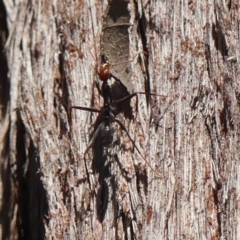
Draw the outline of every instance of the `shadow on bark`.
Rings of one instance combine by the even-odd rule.
[[[29,136],[27,134],[19,113],[18,112],[17,130],[17,139],[16,164],[10,164],[10,157],[8,157],[9,149],[9,131],[4,140],[5,146],[5,150],[2,155],[1,158],[7,161],[6,168],[2,167],[1,172],[3,187],[3,198],[2,207],[0,215],[2,216],[2,239],[44,239],[45,234],[44,223],[47,223],[48,208],[46,192],[41,181],[41,174],[39,171],[39,160],[33,143],[30,139],[28,146],[26,143]]]

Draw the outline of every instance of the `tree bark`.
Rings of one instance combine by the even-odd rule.
[[[1,131],[0,135],[1,167],[1,239],[215,239],[240,239],[238,198],[240,193],[239,180],[239,124],[240,93],[239,82],[239,1],[197,1],[121,0],[103,1],[97,0],[81,1],[14,1],[4,0],[1,6],[1,83]],[[109,148],[103,147],[102,130],[86,153],[90,141],[105,114],[73,109],[70,106],[80,106],[103,110],[103,98],[99,90],[101,84],[95,68],[100,62],[100,54],[107,54],[112,73],[121,83],[111,78],[110,82],[114,101],[134,92],[145,92],[124,105],[117,117],[125,126],[135,145],[117,122],[113,124],[115,131],[113,145]]]

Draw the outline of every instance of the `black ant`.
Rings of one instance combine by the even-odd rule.
[[[137,146],[134,142],[123,123],[118,119],[116,117],[119,112],[115,107],[118,103],[118,107],[121,107],[125,102],[129,100],[133,97],[139,94],[145,94],[145,92],[135,92],[115,101],[113,101],[111,92],[111,88],[108,81],[112,76],[116,81],[122,82],[112,75],[110,71],[110,62],[106,61],[104,56],[102,56],[102,64],[97,68],[97,72],[100,80],[102,81],[101,94],[103,97],[104,102],[103,107],[101,110],[96,109],[87,107],[77,106],[73,106],[70,108],[87,111],[99,113],[103,112],[103,119],[98,126],[93,135],[84,153],[84,159],[87,176],[89,182],[89,176],[86,163],[85,156],[94,143],[96,139],[100,134],[102,142],[102,146],[108,148],[112,145],[113,141],[114,131],[112,125],[115,121],[127,135],[131,141],[134,147],[149,166],[155,173],[155,171],[151,166],[145,159]],[[150,94],[153,95],[158,95],[156,94]]]

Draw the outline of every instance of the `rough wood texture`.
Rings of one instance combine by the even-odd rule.
[[[138,112],[136,108],[137,101],[133,98],[127,111],[118,116],[127,128],[145,159],[140,156],[125,133],[116,125],[115,146],[107,150],[101,147],[101,138],[97,140],[85,157],[89,178],[88,180],[83,155],[99,119],[97,114],[84,111],[70,110],[70,106],[75,105],[98,108],[102,107],[102,98],[97,88],[98,77],[95,70],[99,59],[103,16],[108,6],[108,1],[95,0],[83,1],[13,1],[5,0],[0,13],[7,18],[1,24],[1,33],[8,32],[7,42],[1,34],[2,49],[1,54],[1,121],[0,143],[1,159],[1,229],[2,239],[94,239],[240,239],[239,215],[240,172],[239,155],[240,96],[239,75],[240,44],[239,37],[239,1],[190,1],[130,0],[128,6],[131,16],[129,34],[129,59],[133,59],[139,51],[148,51],[148,56],[140,56],[146,67],[135,58],[131,64],[132,72],[131,84],[135,92],[149,90],[162,96],[151,96],[148,108],[145,96],[138,96]],[[9,78],[10,85],[6,84]]]

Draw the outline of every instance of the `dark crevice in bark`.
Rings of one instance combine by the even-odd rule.
[[[220,196],[221,196],[223,191],[222,190],[222,183],[218,181],[218,183],[216,179],[215,178],[216,187],[212,189],[213,193],[213,195],[214,203],[217,209],[217,215],[218,229],[219,229],[218,231],[220,236],[219,237],[222,235],[222,211],[219,211],[219,209],[221,209],[222,202]]]
[[[212,75],[211,59],[211,54],[210,47],[208,43],[206,43],[205,46],[205,57],[207,66],[207,70],[209,79],[211,79]]]
[[[0,212],[0,221],[2,233],[2,239],[10,239],[10,237],[14,238],[13,236],[17,237],[15,229],[11,227],[12,222],[11,222],[14,218],[14,209],[13,209],[15,197],[13,190],[13,179],[11,176],[11,169],[9,155],[9,141],[10,130],[8,125],[7,130],[4,136],[2,136],[2,141],[3,149],[0,156],[1,162],[1,167],[0,172],[2,187],[2,200]],[[7,113],[8,104],[10,99],[10,84],[8,76],[8,66],[4,47],[8,37],[8,31],[6,19],[7,19],[5,6],[4,5],[2,0],[0,3],[0,70],[1,74],[0,79],[0,102],[1,116],[3,120]],[[4,134],[3,132],[0,134]]]
[[[215,18],[216,24],[213,23],[212,26],[212,37],[214,41],[215,47],[221,54],[224,59],[228,54],[227,43],[225,38],[224,33],[220,24],[220,23],[217,18],[217,13],[215,9]]]
[[[136,182],[137,190],[140,197],[141,193],[141,189],[143,186],[143,188],[145,195],[147,195],[148,189],[148,180],[147,171],[145,170],[144,172],[140,172],[138,168],[136,167],[135,166],[136,178]]]
[[[8,77],[8,67],[5,53],[4,46],[8,37],[8,31],[6,19],[6,13],[5,8],[2,1],[0,3],[0,70],[1,74],[0,81],[0,104],[1,108],[2,116],[5,116],[10,96],[9,94],[10,92],[10,83]]]
[[[13,183],[11,175],[11,167],[9,163],[9,130],[6,134],[5,138],[3,140],[4,145],[2,154],[1,155],[1,160],[5,162],[7,162],[6,167],[4,165],[2,161],[1,166],[1,181],[3,185],[2,202],[2,204],[0,212],[0,217],[1,215],[0,221],[2,228],[2,239],[9,239],[10,236],[14,236],[13,230],[11,228],[11,221],[14,217],[13,218],[14,213],[12,207],[13,209],[13,204],[14,194],[12,190],[13,188]]]
[[[60,48],[59,61],[59,68],[60,76],[55,78],[54,83],[54,88],[56,93],[59,93],[56,95],[55,93],[54,102],[54,106],[58,108],[59,114],[62,112],[60,108],[62,106],[64,107],[67,113],[69,113],[69,101],[70,97],[67,85],[67,78],[65,72],[65,61],[64,56],[66,49],[66,45],[65,40],[63,35],[61,39],[61,43],[59,44]],[[60,119],[60,137],[64,135],[68,132],[68,129],[66,128],[66,124],[61,117],[56,116],[56,119]],[[68,121],[71,125],[71,114],[68,114]],[[57,26],[59,25],[56,22]],[[61,95],[59,94],[61,91]]]
[[[151,94],[150,76],[149,71],[149,55],[147,43],[147,38],[146,34],[147,22],[146,18],[145,13],[143,10],[142,13],[141,18],[138,13],[137,15],[138,23],[138,31],[141,38],[142,43],[143,47],[143,51],[145,52],[145,57],[143,60],[140,56],[139,59],[140,65],[142,66],[142,70],[144,75],[145,85],[146,98],[147,106],[149,107],[151,97],[150,92]],[[135,1],[136,10],[139,10],[138,9],[138,5],[137,1]],[[139,11],[135,11],[137,12]]]
[[[40,168],[39,163],[39,159],[36,154],[36,150],[31,139],[28,145],[26,145],[27,140],[29,136],[27,134],[23,123],[20,117],[20,114],[18,114],[17,129],[17,164],[17,202],[18,206],[17,221],[17,226],[19,239],[44,239],[45,233],[44,224],[47,223],[48,207],[46,193],[41,180],[41,173],[38,172]]]
[[[220,136],[218,135],[217,128],[216,120],[215,116],[210,117],[209,115],[205,120],[205,126],[210,139],[211,149],[210,155],[212,156],[212,161],[214,161],[215,165],[218,170],[221,169],[221,164],[222,166],[221,160],[223,160],[223,157],[218,156],[216,153],[215,145],[217,141],[219,146],[220,144],[220,139],[219,141]],[[217,174],[214,170],[213,173],[213,180],[216,186],[212,188],[213,194],[214,203],[217,209],[221,208],[222,201],[220,196],[222,192],[222,184],[221,179],[218,178]],[[218,211],[217,212],[218,231],[220,235],[222,232],[222,222],[221,215],[222,217],[222,212]]]

